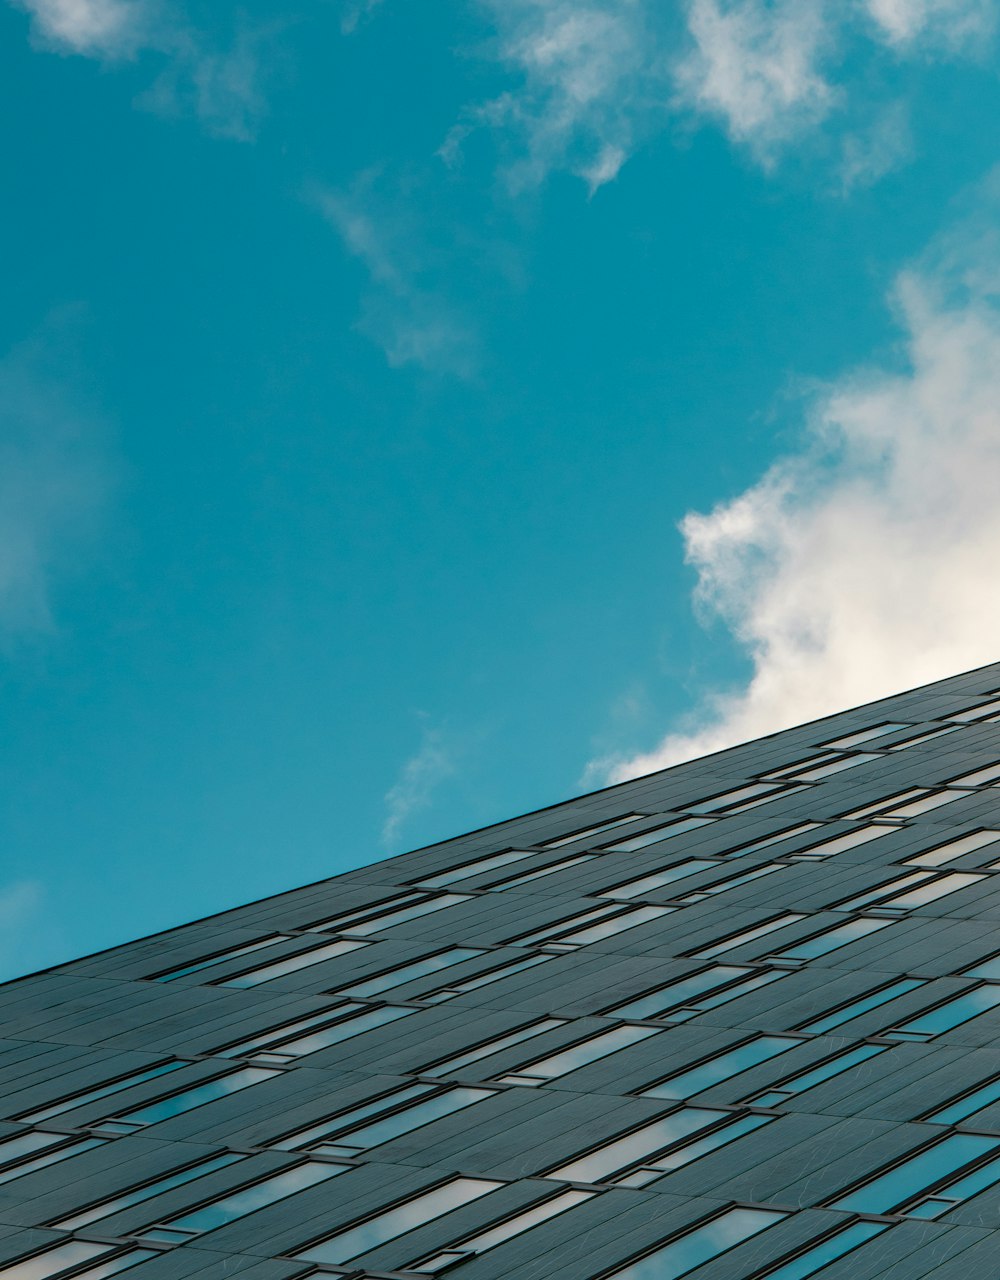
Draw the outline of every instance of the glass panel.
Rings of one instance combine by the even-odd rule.
[[[421,887],[440,888],[457,881],[469,878],[529,857],[538,857],[533,851],[521,850],[509,850],[427,877],[423,878],[418,882]]]
[[[693,954],[693,958],[709,958],[733,949],[805,918],[804,914],[794,913],[786,913],[762,924],[738,934],[729,936],[721,941]]]
[[[1000,1099],[1000,1076],[924,1118],[929,1122],[953,1125],[958,1123],[987,1106]]]
[[[804,1073],[783,1080],[774,1088],[747,1100],[758,1106],[769,1106],[778,1105],[789,1097],[800,1094],[887,1050],[887,1046],[864,1044],[837,1056]]]
[[[542,954],[529,956],[509,962],[485,973],[465,980],[450,987],[441,989],[420,998],[429,1001],[438,1001],[450,998],[456,995],[472,991],[513,975],[521,971],[556,958],[550,955]]]
[[[707,992],[716,990],[756,971],[748,967],[715,965],[672,982],[652,992],[622,1004],[612,1007],[604,1012],[620,1017],[640,1019],[655,1017],[673,1006],[687,1004],[690,1000]]]
[[[168,982],[239,957],[289,939],[283,935],[272,935],[246,945],[215,954],[184,966],[156,975],[153,980],[160,982]]]
[[[822,744],[823,747],[831,749],[847,749],[868,741],[916,726],[900,722],[888,722],[883,724],[877,725]]]
[[[761,1036],[731,1049],[642,1091],[640,1095],[644,1097],[683,1098],[696,1094],[795,1047],[802,1041],[770,1036]]]
[[[110,1083],[64,1099],[47,1107],[16,1117],[22,1120],[32,1122],[38,1122],[108,1096],[169,1073],[191,1063],[176,1061],[150,1068],[116,1080]]]
[[[967,1164],[1000,1146],[1000,1140],[972,1134],[953,1134],[874,1178],[835,1201],[831,1207],[873,1214],[887,1213]]]
[[[842,911],[858,909],[879,901],[901,891],[906,887],[920,884],[933,878],[933,873],[926,871],[916,871],[877,886],[845,902],[837,904],[837,909]]]
[[[764,985],[788,976],[785,972],[778,970],[767,970],[757,972],[720,993],[696,1000],[687,1008],[671,1011],[670,1018],[674,1021],[693,1016],[700,1012],[705,1012],[744,995]]]
[[[168,1227],[191,1233],[208,1232],[313,1185],[346,1172],[350,1166],[333,1164],[305,1163],[238,1191],[213,1203],[202,1206],[188,1213],[168,1220]]]
[[[327,1264],[343,1264],[417,1227],[425,1224],[504,1185],[499,1182],[480,1179],[456,1178],[442,1186],[411,1199],[346,1230],[340,1232],[296,1255],[296,1259]]]
[[[893,925],[893,921],[866,919],[859,918],[833,928],[824,933],[798,943],[774,956],[777,960],[805,960],[821,956],[886,927]]]
[[[8,1182],[65,1159],[82,1153],[95,1147],[105,1145],[106,1139],[91,1138],[67,1142],[63,1135],[56,1135],[57,1140],[64,1145],[48,1150],[32,1159],[22,1161],[6,1168],[0,1175],[0,1184]]]
[[[1000,1180],[1000,1160],[994,1159],[979,1167],[957,1180],[938,1190],[937,1194],[953,1203],[968,1199],[993,1186]]]
[[[279,1073],[265,1068],[246,1068],[200,1084],[181,1092],[124,1113],[120,1118],[132,1125],[155,1124],[251,1086],[270,1078]]]
[[[357,924],[339,925],[339,928],[354,935],[365,935],[384,932],[400,924],[469,900],[471,895],[465,894],[443,894],[399,909],[387,912]]]
[[[777,871],[784,869],[784,864],[776,863],[762,866],[693,892],[679,901],[686,903],[700,901],[705,898],[724,893]]]
[[[991,957],[963,971],[961,976],[984,979],[991,981],[1000,981],[1000,953]]]
[[[364,1120],[381,1114],[414,1099],[434,1093],[440,1086],[426,1084],[416,1084],[395,1089],[384,1095],[326,1119],[319,1123],[286,1135],[279,1141],[269,1144],[276,1149],[285,1150],[300,1149],[318,1140],[343,1131]]]
[[[550,1079],[567,1073],[601,1059],[652,1036],[663,1034],[661,1029],[635,1026],[620,1026],[519,1068],[516,1074],[502,1077],[503,1081],[516,1082],[525,1080]]]
[[[559,935],[559,941],[564,944],[585,945],[618,935],[631,929],[673,912],[677,908],[662,906],[648,906],[622,912],[610,918],[581,930]]]
[[[819,828],[823,824],[816,822],[806,822],[783,830],[772,835],[755,841],[750,844],[726,851],[726,856],[738,856],[752,853],[777,843]]]
[[[342,1130],[338,1124],[339,1137],[321,1142],[319,1148],[323,1154],[351,1156],[357,1152],[383,1144],[443,1117],[495,1095],[495,1090],[471,1088],[455,1088],[440,1093],[392,1115],[355,1129]]]
[[[163,1193],[173,1188],[201,1178],[210,1173],[246,1158],[234,1153],[227,1153],[209,1159],[137,1188],[52,1224],[63,1230],[74,1230]]]
[[[898,910],[906,910],[928,904],[986,878],[982,875],[969,873],[954,872],[933,879],[916,888],[882,903],[883,907]]]
[[[955,791],[942,791],[927,792],[921,797],[894,808],[884,811],[882,816],[891,818],[902,819],[917,816],[955,802],[963,798],[970,793]]]
[[[835,1233],[784,1265],[765,1273],[768,1280],[807,1280],[830,1263],[844,1256],[864,1243],[888,1229],[889,1224],[868,1222],[857,1222]]]
[[[925,985],[925,980],[911,979],[901,979],[873,993],[851,1002],[841,1008],[801,1026],[798,1030],[816,1034],[821,1034],[884,1004],[909,991]]]
[[[882,759],[879,755],[868,753],[856,753],[814,768],[798,773],[786,775],[789,780],[806,781],[817,781],[873,760]]]
[[[859,846],[892,833],[892,829],[882,826],[872,825],[852,831],[797,851],[787,856],[798,859],[816,859],[829,857]]]
[[[352,925],[393,914],[409,906],[419,906],[436,900],[425,892],[419,891],[411,891],[404,893],[397,893],[378,903],[373,903],[328,917],[307,926],[303,931],[308,932],[340,930],[353,932]]]
[[[709,871],[721,866],[720,862],[698,859],[690,859],[657,872],[622,884],[601,892],[596,896],[604,898],[629,899],[642,896],[677,880],[705,871]]]
[[[966,722],[978,720],[994,713],[1000,710],[1000,698],[990,701],[984,702],[962,711],[951,715],[947,718],[953,721]]]
[[[422,1274],[432,1274],[459,1259],[481,1253],[522,1233],[593,1197],[598,1193],[581,1190],[567,1190],[554,1196],[495,1227],[457,1242],[455,1246],[444,1253],[435,1255],[414,1266],[408,1266],[407,1270]]]
[[[783,789],[781,784],[773,782],[755,782],[712,797],[695,805],[686,806],[691,813],[710,813],[737,805],[744,801],[755,797],[769,795]]]
[[[546,1177],[578,1182],[602,1182],[621,1170],[642,1161],[686,1138],[724,1120],[727,1116],[727,1112],[687,1106],[648,1124],[546,1173]]]
[[[608,1275],[604,1280],[674,1280],[786,1217],[783,1211],[735,1208],[695,1227],[654,1252]]]
[[[694,817],[675,820],[618,843],[605,846],[609,851],[620,852],[631,852],[708,824],[713,819]]]
[[[594,860],[597,855],[589,854],[579,854],[530,872],[503,881],[498,884],[490,886],[489,892],[499,892],[518,887],[555,873],[563,871],[583,862]]]
[[[377,976],[370,978],[341,989],[341,994],[359,997],[369,997],[391,988],[401,985],[442,969],[485,954],[483,949],[455,947],[447,951],[426,957]]]
[[[588,924],[602,919],[617,912],[619,908],[613,904],[607,904],[577,914],[547,925],[527,934],[515,936],[511,941],[511,945],[526,946],[543,942],[575,928],[582,928]]]
[[[240,988],[249,988],[316,964],[333,957],[356,950],[368,944],[346,940],[338,941],[287,957],[270,965],[256,969],[244,974],[222,980],[216,985]]]
[[[302,1036],[280,1042],[274,1049],[261,1052],[253,1056],[276,1062],[304,1056],[415,1013],[416,1009],[385,1006],[347,1017]]]
[[[930,791],[926,788],[912,788],[907,790],[889,795],[865,806],[840,815],[841,819],[859,819],[879,815],[886,809],[895,804],[900,804],[924,796],[940,794]]]
[[[644,1174],[658,1175],[683,1166],[720,1147],[726,1145],[744,1135],[772,1122],[775,1117],[747,1115],[729,1121],[706,1135],[664,1155],[655,1157],[646,1163]],[[641,1180],[629,1179],[629,1185],[638,1186],[653,1180],[650,1175]]]
[[[967,786],[972,787],[993,784],[1000,778],[1000,762],[980,769],[949,781],[948,785],[962,787]]]
[[[954,860],[959,857],[1000,840],[1000,831],[980,830],[954,840],[906,859],[905,865],[915,866],[936,867]]]
[[[107,1257],[77,1274],[81,1280],[102,1280],[138,1263],[157,1256],[155,1251],[146,1249],[130,1248],[112,1257]]]
[[[110,1252],[118,1246],[80,1241],[70,1241],[56,1247],[0,1267],[0,1276],[14,1280],[42,1280]]]
[[[422,1074],[453,1074],[467,1066],[502,1050],[550,1030],[564,1025],[564,1020],[556,1019],[545,1019],[541,1021],[486,1042],[467,1052],[430,1065],[422,1070]]]
[[[947,725],[913,737],[909,738],[899,743],[894,744],[887,749],[891,751],[899,751],[928,741],[956,731],[961,727],[957,725]]]
[[[885,1033],[887,1038],[906,1039],[927,1039],[963,1024],[1000,1004],[1000,986],[983,986],[962,994],[954,999]]]
[[[215,1052],[225,1056],[254,1056],[257,1050],[278,1044],[282,1039],[287,1039],[300,1032],[336,1018],[345,1018],[352,1014],[364,1011],[365,1005],[345,1001],[336,1003],[320,1011],[289,1023],[282,1024],[247,1040],[225,1046]]]
[[[630,813],[621,817],[593,826],[576,831],[557,839],[546,842],[538,847],[548,849],[555,848],[595,835],[600,834],[615,827],[649,816],[644,814]]]
[[[0,1165],[4,1165],[57,1143],[61,1143],[67,1140],[66,1135],[31,1131],[26,1132],[0,1141]]]

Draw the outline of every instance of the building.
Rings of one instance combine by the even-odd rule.
[[[318,1271],[352,1277],[458,1276],[458,1280],[778,1280],[1000,1277],[1000,663],[19,980],[0,989],[0,1280],[100,1279],[134,1267],[136,1280],[284,1280]]]

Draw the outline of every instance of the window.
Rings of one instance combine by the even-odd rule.
[[[715,861],[699,859],[688,859],[665,869],[637,879],[624,882],[595,895],[604,898],[624,899],[628,900],[639,897],[675,881],[701,872],[713,870],[722,864]]]
[[[946,1208],[937,1196],[927,1194],[939,1189],[952,1188],[946,1203],[949,1208],[973,1191],[967,1189],[976,1183],[975,1191],[1000,1180],[1000,1160],[994,1158],[986,1164],[977,1163],[992,1156],[1000,1145],[1000,1139],[975,1134],[953,1133],[878,1174],[832,1202],[829,1207],[873,1214],[903,1213],[911,1216],[932,1217]],[[976,1177],[962,1177],[956,1182],[955,1175],[977,1164]],[[963,1194],[953,1195],[960,1187]]]
[[[52,1280],[55,1276],[70,1275],[84,1277],[88,1280],[99,1280],[154,1256],[154,1251],[134,1248],[124,1249],[119,1245],[101,1244],[85,1241],[71,1240],[0,1266],[0,1276],[5,1280]]]
[[[215,953],[188,964],[165,971],[154,976],[153,980],[160,982],[167,982],[240,957],[289,939],[286,935],[271,935],[245,945]]]
[[[225,1153],[201,1161],[105,1201],[99,1202],[89,1208],[52,1223],[53,1227],[69,1231],[76,1230],[131,1206],[152,1198],[174,1188],[196,1180],[224,1167],[247,1158],[234,1153]]]
[[[829,776],[871,761],[880,759],[880,755],[868,753],[856,753],[830,759],[825,763],[797,772],[792,772],[782,775],[787,781],[812,782],[817,782]]]
[[[877,1008],[901,995],[925,985],[925,980],[910,978],[903,978],[890,983],[867,995],[843,1004],[827,1014],[801,1025],[797,1030],[814,1034],[822,1034],[873,1009]]]
[[[164,1075],[191,1063],[175,1061],[166,1063],[118,1078],[106,1084],[68,1097],[48,1106],[16,1117],[21,1120],[36,1123],[133,1087]]]
[[[713,896],[724,893],[783,869],[785,864],[775,863],[756,867],[752,870],[732,876],[701,889],[694,891],[677,900],[686,905],[702,901]]]
[[[819,933],[767,958],[772,961],[780,961],[786,963],[798,963],[825,955],[852,942],[891,925],[891,921],[857,918]]]
[[[579,854],[547,865],[539,869],[516,876],[489,887],[489,892],[501,892],[527,884],[555,873],[563,871],[582,863],[594,860],[597,855],[591,854]]]
[[[544,1176],[573,1182],[612,1183],[623,1186],[640,1187],[769,1122],[771,1118],[760,1116],[738,1116],[734,1113],[695,1107],[682,1107],[663,1117],[589,1151],[585,1154],[547,1172]]]
[[[495,1095],[496,1090],[465,1087],[440,1087],[423,1083],[396,1089],[389,1094],[290,1135],[272,1145],[279,1149],[304,1151],[316,1155],[351,1157]]]
[[[725,1003],[786,975],[781,970],[760,970],[742,966],[715,965],[679,979],[644,995],[608,1009],[605,1013],[628,1019],[648,1019],[669,1016],[672,1021],[685,1020],[709,1009]]]
[[[965,1023],[1000,1004],[1000,986],[983,985],[957,996],[935,1008],[881,1034],[888,1039],[925,1041]]]
[[[889,1229],[889,1224],[865,1221],[859,1221],[835,1231],[783,1264],[754,1273],[754,1280],[803,1280],[813,1277],[831,1263],[846,1255],[871,1239]]]
[[[881,810],[879,816],[884,819],[905,820],[934,810],[962,799],[970,793],[954,790],[926,790],[916,794],[910,793],[911,798],[907,802],[894,805],[889,808]]]
[[[341,994],[359,997],[371,997],[384,991],[410,982],[427,975],[485,954],[484,950],[475,948],[455,947],[395,968],[340,989]]]
[[[437,894],[414,893],[399,896],[377,906],[369,906],[335,916],[312,924],[305,931],[309,932],[324,931],[346,932],[352,935],[365,935],[384,932],[397,925],[469,900],[471,895],[465,894]]]
[[[537,856],[532,850],[508,850],[501,853],[494,854],[430,876],[422,878],[414,883],[423,888],[442,888],[454,882],[473,877],[530,857]]]
[[[863,1044],[826,1060],[818,1066],[782,1080],[778,1085],[751,1097],[747,1103],[760,1107],[776,1107],[796,1096],[887,1050],[887,1046]]]
[[[141,1239],[157,1243],[182,1243],[194,1236],[216,1229],[316,1184],[346,1172],[351,1166],[326,1163],[311,1163],[307,1162],[252,1184],[193,1210],[168,1219],[163,1223],[141,1232]]]
[[[566,844],[573,843],[591,836],[598,835],[629,822],[641,819],[650,815],[635,813],[630,813],[620,817],[606,821],[600,824],[577,830],[561,837],[542,843],[539,847],[546,849],[558,848]]]
[[[484,1252],[594,1197],[596,1192],[575,1189],[559,1192],[507,1219],[497,1226],[460,1239],[446,1249],[407,1266],[406,1270],[419,1274],[435,1274]]]
[[[599,1280],[675,1280],[787,1217],[787,1212],[766,1209],[732,1208],[687,1230],[670,1241],[629,1264],[602,1275]]]
[[[912,873],[838,905],[838,910],[853,910],[866,907],[884,912],[902,913],[928,904],[977,882],[985,877],[979,874],[955,872],[939,875],[926,871]]]
[[[500,1077],[500,1083],[536,1085],[565,1074],[599,1060],[652,1036],[662,1034],[661,1029],[630,1025],[624,1025],[596,1035],[546,1057],[529,1062],[515,1072]]]
[[[993,714],[1000,713],[1000,698],[975,705],[960,712],[953,714],[948,717],[951,721],[966,722],[977,721]]]
[[[691,813],[714,813],[721,810],[750,807],[744,803],[751,800],[754,804],[764,797],[770,798],[775,793],[787,790],[783,784],[772,782],[754,782],[730,791],[716,795],[695,805],[686,806]]]
[[[977,978],[989,981],[1000,981],[1000,953],[996,954],[962,971],[962,977]]]
[[[240,988],[250,988],[311,966],[326,960],[351,952],[367,945],[366,943],[346,940],[339,940],[285,958],[267,965],[250,970],[236,976],[219,980],[216,985]]]
[[[899,751],[937,738],[944,735],[955,732],[962,726],[950,724],[932,730],[906,739],[887,748],[891,751]]]
[[[632,852],[710,823],[710,818],[689,817],[675,819],[663,825],[656,827],[623,841],[603,846],[608,850],[614,852]]]
[[[511,945],[524,946],[543,944],[556,948],[573,948],[605,939],[672,912],[676,908],[651,906],[625,909],[610,905],[589,910],[555,924],[546,926],[531,933],[510,940]]]
[[[839,816],[844,819],[860,819],[874,817],[896,816],[893,811],[914,803],[913,813],[920,813],[951,801],[956,798],[953,794],[942,790],[929,790],[925,788],[911,788],[885,797]]]
[[[546,954],[537,954],[510,961],[486,972],[448,987],[439,989],[420,998],[427,1002],[442,1002],[458,995],[467,993],[501,980],[539,964],[551,961],[556,957]]]
[[[435,1062],[422,1069],[421,1074],[443,1075],[456,1073],[470,1065],[505,1049],[565,1024],[564,1020],[547,1018],[528,1025],[499,1037],[487,1041],[464,1053]]]
[[[412,1014],[416,1009],[388,1006],[374,1008],[347,1002],[269,1031],[251,1039],[230,1045],[219,1051],[221,1056],[248,1058],[267,1065],[281,1065]]]
[[[96,1138],[78,1139],[70,1138],[65,1135],[30,1131],[0,1141],[0,1185],[98,1146],[105,1145],[105,1140]]]
[[[100,1127],[105,1130],[123,1133],[129,1133],[139,1128],[157,1123],[247,1088],[279,1073],[275,1071],[262,1068],[245,1068],[193,1086],[183,1091],[131,1110],[114,1119],[100,1121]]]
[[[961,1095],[944,1106],[920,1118],[926,1121],[940,1124],[955,1125],[1000,1099],[1000,1075],[970,1092]]]
[[[848,749],[877,738],[886,736],[915,726],[900,722],[888,722],[858,731],[843,737],[820,744],[823,748],[834,749]]]
[[[725,856],[741,856],[758,851],[779,842],[791,839],[797,836],[819,828],[823,824],[816,822],[806,822],[785,829],[746,845],[741,846],[725,851]]]
[[[892,829],[882,826],[872,825],[859,828],[796,851],[786,856],[795,860],[810,860],[823,859],[848,850],[890,834]]]
[[[980,830],[942,844],[906,859],[903,865],[933,868],[955,860],[964,855],[1000,840],[1000,831]]]
[[[641,1092],[638,1096],[681,1099],[697,1094],[795,1047],[803,1041],[784,1037],[761,1035],[715,1055],[683,1071],[674,1074]]]
[[[995,784],[1000,778],[1000,763],[996,763],[950,780],[947,785],[951,787],[975,787]]]
[[[385,1210],[312,1245],[294,1256],[299,1260],[323,1264],[342,1265],[415,1228],[426,1224],[504,1185],[490,1180],[458,1177]]]
[[[729,935],[717,943],[693,953],[693,958],[709,958],[733,949],[806,918],[802,913],[785,913],[761,924],[736,934]]]

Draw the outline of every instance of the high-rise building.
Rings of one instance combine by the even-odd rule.
[[[822,720],[16,981],[0,989],[0,1280],[99,1279],[133,1268],[136,1280],[285,1280],[310,1274],[410,1278],[455,1274],[459,1280],[775,1280],[960,1279],[1000,1277],[1000,664]]]

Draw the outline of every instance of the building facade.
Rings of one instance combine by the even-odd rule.
[[[409,1279],[453,1274],[460,1280],[765,1280],[1000,1277],[1000,663],[40,973],[0,987],[0,1280],[99,1279],[133,1268],[135,1280],[286,1280],[312,1274]]]

